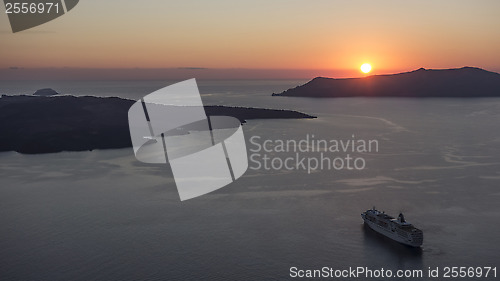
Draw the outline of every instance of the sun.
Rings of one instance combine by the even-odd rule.
[[[363,64],[362,64],[360,68],[363,73],[368,73],[372,70],[372,66],[370,64],[366,63],[365,63]]]

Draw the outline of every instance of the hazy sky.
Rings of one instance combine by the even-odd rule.
[[[461,0],[377,1],[328,1],[256,0],[222,1],[106,0],[83,0],[67,14],[51,22],[23,32],[12,34],[4,8],[0,14],[0,68],[17,67],[142,68],[196,67],[217,68],[300,69],[330,69],[350,71],[357,70],[363,62],[372,63],[375,73],[415,69],[420,67],[433,68],[447,68],[465,66],[474,66],[500,71],[500,0],[480,1]]]

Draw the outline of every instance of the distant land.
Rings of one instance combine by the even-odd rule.
[[[38,96],[52,96],[60,94],[54,90],[50,88],[43,88],[45,89],[40,89],[36,91],[33,95]]]
[[[86,96],[82,97],[66,96],[11,96],[3,95],[0,99],[0,151],[14,151],[28,154],[49,153],[65,151],[79,151],[131,147],[131,142],[128,123],[128,110],[135,101],[116,97],[100,97]],[[255,119],[274,119],[313,118],[317,117],[294,111],[256,108],[216,106],[205,106],[206,114],[210,116],[223,115],[237,117],[243,124],[246,120]]]
[[[421,68],[414,71],[396,74],[386,75],[376,75],[360,78],[348,78],[340,79],[317,77],[305,84],[285,91],[279,94],[273,94],[273,96],[308,97],[330,98],[339,97],[450,97],[464,98],[485,97],[500,97],[500,74],[473,67],[464,67],[455,69],[427,69]]]

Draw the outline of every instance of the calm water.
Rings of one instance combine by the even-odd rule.
[[[294,266],[304,269],[316,269],[327,266],[337,269],[360,266],[390,269],[423,269],[448,266],[499,266],[500,238],[500,209],[500,99],[318,99],[272,97],[268,95],[296,85],[304,81],[199,81],[205,104],[215,104],[294,109],[319,116],[315,120],[253,120],[243,126],[249,149],[253,147],[249,139],[254,136],[272,140],[303,139],[308,134],[320,139],[378,139],[379,152],[356,154],[366,160],[365,170],[319,170],[309,173],[303,170],[249,170],[237,181],[213,193],[180,203],[169,166],[143,164],[136,161],[131,149],[108,150],[37,155],[22,155],[12,152],[0,153],[0,280],[171,280],[186,279],[201,280],[274,280],[289,279],[289,268]],[[33,91],[43,86],[50,86],[66,94],[118,96],[135,99],[167,84],[159,81],[131,82],[61,82],[57,86],[0,82],[0,93],[19,94]],[[374,205],[394,215],[403,210],[409,220],[425,232],[424,244],[421,250],[411,249],[388,240],[363,227],[360,213]],[[295,154],[272,152],[268,156],[284,158]]]

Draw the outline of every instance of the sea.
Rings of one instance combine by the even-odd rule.
[[[253,157],[245,174],[234,182],[213,192],[190,200],[180,201],[172,173],[168,165],[142,163],[136,160],[132,148],[31,155],[8,152],[0,153],[0,280],[61,281],[76,280],[307,280],[306,275],[322,280],[498,280],[500,261],[500,98],[338,98],[332,99],[276,97],[270,95],[308,82],[304,80],[199,80],[198,84],[204,105],[222,105],[294,110],[314,115],[317,119],[282,119],[250,120],[243,125],[248,155]],[[30,94],[40,88],[50,87],[63,94],[75,95],[116,96],[136,100],[175,81],[0,81],[0,94]],[[412,248],[392,241],[364,226],[360,213],[374,207],[396,217],[402,211],[407,220],[424,231],[424,242],[421,248]],[[312,140],[325,140],[329,143],[342,142],[376,141],[378,149],[356,150],[315,149]],[[301,148],[277,149],[281,141],[302,141]],[[359,159],[357,167],[347,168],[346,158]],[[353,270],[366,272],[352,276]]]

